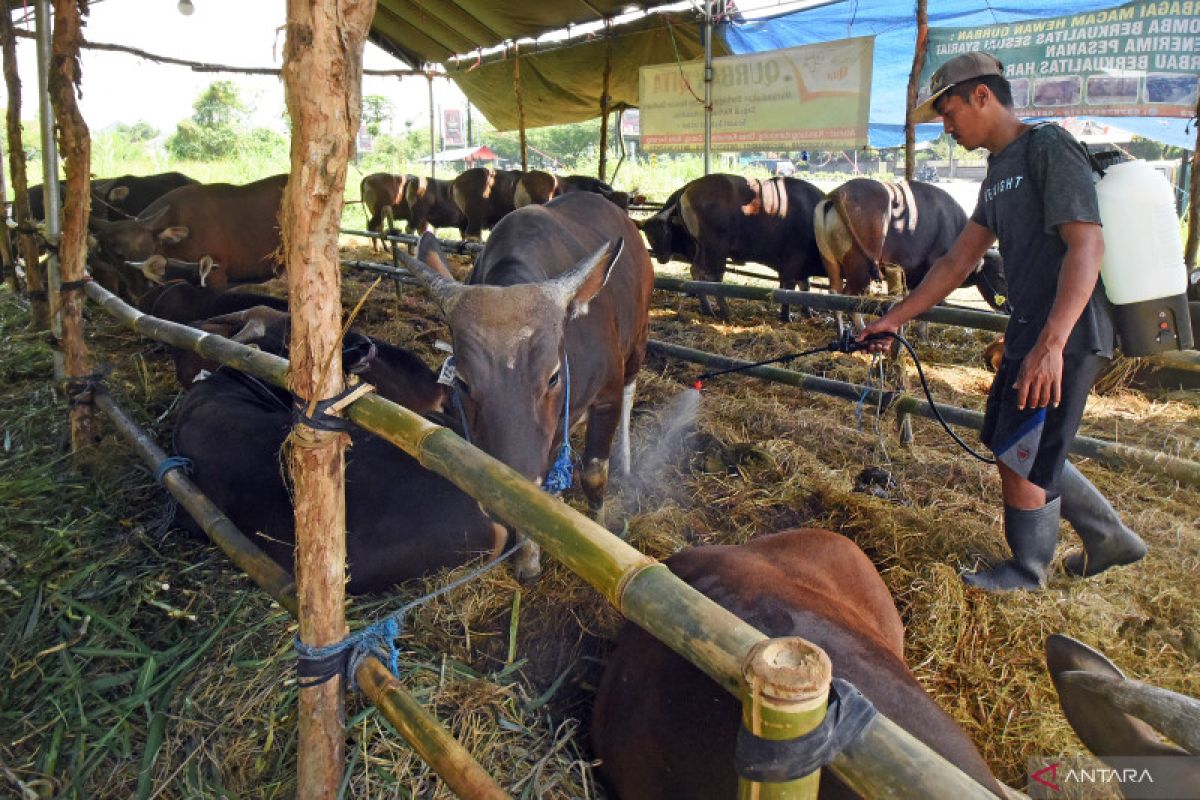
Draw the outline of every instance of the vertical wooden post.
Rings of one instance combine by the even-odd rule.
[[[514,43],[514,92],[517,106],[519,129],[519,142],[522,171],[528,171],[528,163],[525,116],[523,97],[520,75],[520,63],[519,44]]]
[[[748,692],[743,702],[742,724],[751,733],[764,739],[781,740],[796,738],[810,732],[824,721],[832,675],[831,662],[822,649],[799,637],[787,637],[760,641],[749,650],[743,669]],[[802,778],[784,783],[757,783],[739,778],[739,800],[810,800],[816,798],[820,780],[820,769]]]
[[[915,122],[912,117],[918,94],[920,75],[925,62],[928,40],[928,27],[927,0],[917,0],[916,5],[917,36],[912,67],[907,88],[905,135],[905,178],[913,181],[915,170]]]
[[[45,272],[39,258],[38,245],[29,206],[27,173],[20,119],[21,109],[21,86],[18,74],[14,29],[10,14],[4,14],[0,20],[3,42],[4,73],[8,99],[7,117],[6,121],[9,146],[9,154],[14,194],[14,217],[18,225],[18,244],[25,266],[27,289],[30,298],[33,326],[40,330],[49,330],[49,312]]]
[[[601,119],[598,176],[601,181],[606,180],[607,162],[610,92],[610,87],[612,68],[612,42],[611,21],[605,20],[605,64],[602,85],[602,94],[600,100]]]
[[[70,430],[72,451],[77,454],[91,443],[93,438],[93,420],[90,390],[86,382],[93,368],[84,335],[82,311],[85,301],[81,282],[86,279],[87,223],[90,210],[90,134],[76,101],[75,93],[81,82],[79,53],[82,40],[82,16],[88,12],[88,0],[55,0],[52,57],[49,74],[49,86],[66,172],[67,188],[59,250],[61,285],[65,290],[51,296],[51,315],[59,315],[67,395],[73,401],[70,408]]]
[[[308,401],[311,414],[314,401],[335,396],[343,387],[340,341],[341,318],[338,239],[348,161],[360,121],[362,61],[366,35],[374,15],[375,0],[287,0],[287,34],[283,71],[286,101],[292,123],[291,172],[281,208],[284,258],[292,316],[289,381],[292,392]],[[300,638],[308,646],[325,646],[339,641],[348,633],[344,620],[345,578],[345,500],[344,485],[345,435],[299,424],[293,429],[289,461],[295,496],[296,568]],[[338,677],[300,692],[297,795],[301,800],[336,797],[344,767],[344,704],[342,680]]]
[[[704,21],[703,25],[704,47],[704,63],[703,67],[704,95],[703,159],[704,174],[708,175],[711,171],[712,131],[713,83],[714,75],[712,63],[713,5],[714,0],[704,0]]]

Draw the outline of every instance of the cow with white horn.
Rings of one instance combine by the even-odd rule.
[[[531,205],[506,216],[495,228],[465,285],[448,278],[445,260],[432,234],[423,235],[416,259],[401,257],[429,287],[448,322],[453,337],[455,377],[473,443],[539,485],[546,480],[566,431],[587,417],[581,485],[593,516],[601,522],[614,435],[620,429],[615,468],[619,474],[629,471],[629,417],[637,373],[644,359],[653,269],[637,228],[625,213],[599,195],[572,192],[543,205]],[[514,569],[520,580],[539,574],[538,548],[529,542]]]

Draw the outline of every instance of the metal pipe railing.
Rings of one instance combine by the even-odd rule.
[[[744,370],[745,374],[853,401],[864,399],[869,405],[890,400],[888,409],[898,414],[914,414],[936,420],[931,406],[925,399],[913,395],[884,392],[878,389],[771,366],[758,366]],[[1070,453],[1088,457],[1112,467],[1135,467],[1166,476],[1194,486],[1200,486],[1200,464],[1162,452],[1155,452],[1085,436],[1076,436],[1070,447]],[[656,340],[649,340],[648,352],[718,368],[736,367],[752,363],[744,360],[710,353]],[[943,418],[949,423],[978,430],[982,429],[983,413],[938,403],[937,408]]]
[[[671,291],[758,300],[768,300],[782,304],[796,305],[823,310],[882,315],[894,300],[798,291],[788,291],[763,287],[687,280],[665,276],[655,276],[654,288]],[[956,307],[936,306],[915,318],[931,322],[1002,333],[1007,327],[1009,316],[1001,313],[970,310]],[[1185,371],[1200,372],[1200,352],[1192,350],[1167,352],[1145,358],[1152,363]]]
[[[743,671],[754,647],[769,638],[671,573],[664,565],[638,551],[594,521],[532,485],[527,479],[453,433],[386,399],[369,393],[346,408],[346,416],[358,426],[388,440],[477,500],[496,519],[520,531],[599,591],[624,615],[697,666],[743,702],[750,696]],[[950,794],[963,798],[992,798],[991,793],[930,748],[884,716],[879,714],[855,749],[838,755],[829,768],[866,795],[921,798]],[[286,388],[287,361],[203,331],[144,315],[92,281],[84,291],[108,313],[143,334],[241,370]]]

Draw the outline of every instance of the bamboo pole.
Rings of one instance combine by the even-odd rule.
[[[0,270],[3,274],[0,278],[8,283],[10,288],[14,295],[19,292],[19,284],[16,273],[15,252],[12,239],[7,221],[8,213],[7,183],[4,179],[3,154],[4,147],[0,145],[0,209],[4,209],[4,213],[0,213]]]
[[[93,365],[84,336],[82,311],[85,300],[80,289],[87,276],[85,266],[90,205],[90,161],[91,147],[89,131],[77,104],[75,92],[81,85],[81,67],[79,55],[83,15],[88,11],[87,0],[54,0],[53,59],[49,76],[49,87],[67,175],[67,193],[58,253],[62,286],[75,286],[76,290],[51,293],[51,315],[60,319],[66,389],[70,403],[69,420],[71,447],[77,458],[93,442],[93,424],[89,382]]]
[[[915,122],[912,117],[918,95],[920,75],[926,59],[928,39],[928,27],[927,0],[916,0],[916,14],[917,34],[913,62],[907,87],[905,133],[905,178],[910,181],[914,179],[915,169]]]
[[[14,197],[13,216],[18,226],[17,245],[24,263],[34,328],[44,330],[49,328],[49,318],[45,276],[40,260],[29,203],[27,169],[21,125],[21,84],[19,76],[13,24],[9,13],[0,15],[0,36],[3,48],[3,65],[8,101],[6,116],[10,170]],[[19,290],[15,272],[10,277],[14,292]]]
[[[528,171],[528,155],[524,101],[520,75],[520,60],[519,43],[514,43],[513,48],[514,56],[513,60],[514,92],[518,115],[519,139],[521,166],[522,171]]]
[[[434,719],[377,658],[368,655],[356,674],[359,685],[370,700],[457,795],[480,800],[502,800],[508,796],[458,742]],[[215,506],[183,472],[171,469],[162,478],[163,485],[237,566],[294,617],[298,616],[298,601],[292,576],[252,542]],[[129,418],[104,390],[97,392],[96,402],[149,468],[156,471],[167,457],[148,434]]]
[[[639,552],[595,522],[534,486],[527,479],[446,429],[386,399],[370,393],[351,404],[345,413],[354,423],[401,448],[425,466],[463,489],[497,520],[522,531],[613,603],[624,615],[683,656],[740,699],[746,696],[743,666],[752,647],[767,637],[672,574],[666,566]],[[854,748],[855,756],[839,755],[829,768],[865,795],[922,798],[952,794],[958,800],[994,797],[944,758],[881,716],[867,732],[870,744]],[[96,284],[89,284],[85,291],[109,314],[145,335],[194,352],[283,387],[287,370],[287,361],[190,327],[144,315]],[[891,776],[904,773],[907,781],[898,785]]]
[[[340,280],[338,238],[347,170],[361,118],[361,70],[366,37],[375,12],[374,1],[287,0],[287,38],[283,68],[287,106],[292,123],[291,174],[282,199],[281,223],[291,316],[289,390],[309,402],[307,412],[312,415],[317,401],[342,392]],[[327,646],[340,640],[348,633],[344,618],[345,582],[345,434],[298,423],[292,430],[289,464],[294,490],[296,547],[295,570],[298,588],[300,640],[310,646]],[[299,691],[298,799],[335,798],[344,769],[345,731],[343,685],[340,677]]]
[[[612,48],[611,21],[605,20],[605,63],[602,82],[602,92],[600,100],[601,123],[600,134],[598,177],[602,181],[606,180],[608,140],[610,91],[612,67]]]
[[[858,402],[861,398],[871,405],[886,401],[890,402],[889,409],[898,414],[907,412],[935,420],[932,409],[926,399],[910,395],[881,392],[877,389],[770,366],[759,366],[746,369],[744,374]],[[1139,468],[1195,486],[1200,486],[1200,464],[1162,452],[1155,452],[1085,436],[1076,436],[1070,447],[1070,452],[1118,468]],[[716,368],[739,366],[751,363],[743,360],[714,354],[656,340],[649,340],[647,351]],[[939,403],[936,408],[948,423],[978,430],[982,427],[983,413]]]
[[[751,651],[745,664],[744,677],[750,690],[743,702],[742,725],[755,736],[770,740],[789,740],[808,734],[822,723],[825,717],[832,676],[832,666],[826,653],[802,638],[790,637],[770,640],[758,644]],[[757,783],[739,777],[739,800],[815,800],[820,785],[820,769],[801,778],[783,783]]]

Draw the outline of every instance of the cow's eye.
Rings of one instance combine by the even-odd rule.
[[[561,370],[556,370],[549,379],[547,386],[552,389],[557,386],[560,380]]]

